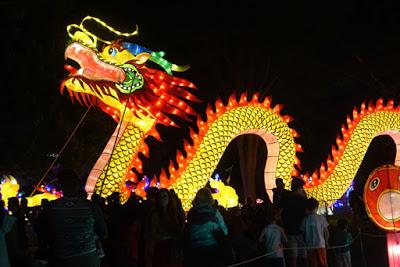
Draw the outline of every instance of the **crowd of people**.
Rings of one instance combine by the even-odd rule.
[[[8,210],[2,205],[0,219],[0,267],[29,266],[70,267],[89,266],[147,267],[214,266],[227,266],[239,263],[243,266],[327,266],[327,246],[335,246],[330,252],[335,260],[335,266],[351,266],[350,251],[351,236],[347,229],[347,220],[339,220],[336,227],[330,228],[325,217],[316,213],[319,206],[318,200],[307,197],[303,189],[304,183],[301,179],[293,178],[290,191],[286,190],[282,179],[277,179],[272,203],[266,199],[260,204],[248,199],[244,206],[227,209],[223,208],[213,199],[211,191],[206,187],[198,191],[193,201],[191,209],[186,214],[177,195],[173,190],[148,187],[146,200],[133,194],[122,206],[119,194],[115,193],[105,199],[94,194],[89,202],[81,193],[76,174],[70,170],[63,170],[58,175],[63,194],[63,198],[50,202],[44,201],[40,207],[28,208],[26,201],[13,198],[8,199]]]

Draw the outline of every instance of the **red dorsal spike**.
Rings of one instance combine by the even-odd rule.
[[[258,101],[260,97],[260,94],[257,92],[253,95],[252,99]]]
[[[342,124],[341,127],[341,131],[342,133],[346,131],[347,130],[346,127],[347,124]]]
[[[282,111],[283,105],[282,104],[278,104],[274,106],[273,109],[276,114],[280,114],[281,109]]]
[[[223,106],[223,102],[221,98],[219,97],[218,97],[215,102],[215,107],[218,108]]]
[[[358,118],[359,114],[358,113],[356,106],[353,110],[352,114],[353,118],[353,120],[359,119]]]
[[[387,108],[390,110],[393,110],[394,106],[394,101],[391,99],[390,99],[387,104]]]
[[[240,101],[238,102],[243,103],[247,102],[247,94],[248,96],[247,92],[243,92],[240,98]]]
[[[192,142],[196,142],[197,133],[196,132],[193,128],[189,128],[189,134],[190,138],[194,141]]]
[[[176,155],[177,161],[181,161],[185,158],[184,157],[181,151],[179,150],[177,150]]]
[[[235,101],[233,102],[237,102],[237,95],[235,90],[230,96],[229,98],[231,99],[231,98]]]
[[[149,133],[149,135],[153,137],[157,140],[161,142],[163,142],[162,138],[161,138],[160,134],[156,128],[153,128]]]
[[[303,152],[303,150],[300,144],[296,144],[295,147],[296,151],[299,152]]]
[[[163,188],[167,188],[170,184],[170,180],[166,177],[161,177],[159,178],[160,182],[160,187]]]
[[[185,151],[188,152],[188,150],[191,150],[192,146],[190,144],[187,140],[183,140],[183,146]]]
[[[379,98],[376,103],[377,107],[379,105],[383,106],[384,104],[383,98]]]
[[[164,168],[162,168],[161,171],[159,178],[161,179],[162,178],[168,178],[167,174]]]
[[[170,160],[169,163],[168,170],[169,168],[170,172],[175,171],[175,165],[173,160]]]
[[[368,104],[368,110],[371,111],[375,108],[375,104],[371,99]]]
[[[292,136],[295,138],[299,138],[300,136],[296,130],[295,129],[291,129]]]
[[[293,121],[293,118],[291,116],[287,115],[286,115],[282,117],[283,121],[285,121],[286,124],[287,122],[287,124]]]

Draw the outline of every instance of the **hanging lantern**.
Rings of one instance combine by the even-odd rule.
[[[400,167],[391,165],[384,165],[372,171],[364,187],[364,201],[367,213],[373,222],[379,227],[387,231],[400,231],[400,180],[399,182],[400,174]]]
[[[390,267],[400,266],[400,180],[400,166],[384,165],[374,170],[369,176],[364,188],[364,192],[363,196],[366,210],[369,217],[376,225],[387,232],[387,244],[389,263]]]

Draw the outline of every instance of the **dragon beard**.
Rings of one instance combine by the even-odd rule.
[[[134,91],[128,94],[120,92],[114,82],[93,80],[82,76],[76,75],[70,76],[62,82],[60,89],[62,94],[66,87],[72,102],[76,101],[82,105],[88,106],[92,105],[98,107],[112,116],[118,122],[122,115],[119,109],[108,105],[102,101],[105,97],[110,97],[121,103],[131,109],[133,113],[137,114],[139,112],[144,115],[155,119],[157,123],[169,126],[177,126],[176,117],[188,121],[192,121],[189,115],[198,116],[197,112],[190,106],[191,102],[199,102],[198,98],[189,91],[191,89],[197,89],[194,84],[184,79],[175,77],[158,70],[142,66],[134,65],[144,77],[144,86],[140,89]],[[73,83],[78,83],[83,91],[74,91],[65,84],[69,80]]]

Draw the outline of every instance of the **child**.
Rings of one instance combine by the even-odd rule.
[[[300,228],[303,233],[306,245],[309,249],[307,251],[308,262],[310,267],[327,267],[326,245],[329,239],[328,224],[325,218],[321,215],[316,214],[316,211],[319,205],[318,200],[311,198],[307,200],[306,210],[307,208],[307,214],[304,218],[301,224]]]
[[[284,267],[283,248],[283,243],[287,243],[287,238],[282,228],[276,224],[276,221],[280,219],[281,210],[276,209],[275,207],[271,207],[271,213],[268,217],[269,223],[262,231],[259,240],[260,244],[262,241],[265,245],[266,253],[267,254],[266,259],[267,266],[278,267]]]
[[[343,247],[335,249],[334,251],[335,259],[335,263],[337,267],[351,267],[351,258],[349,246],[352,241],[352,239],[351,234],[347,231],[348,227],[348,221],[345,219],[339,219],[337,224],[337,228],[332,238],[332,245],[335,246],[343,246]]]

